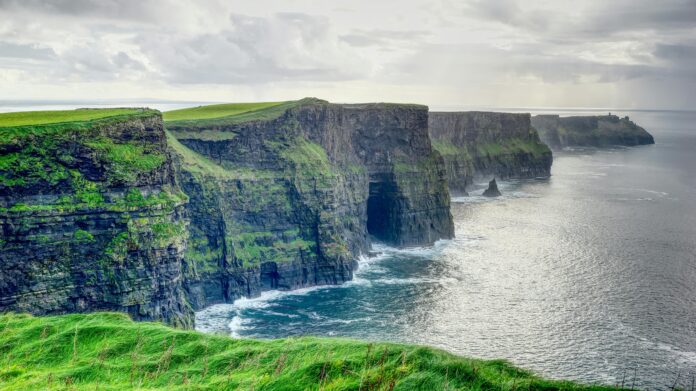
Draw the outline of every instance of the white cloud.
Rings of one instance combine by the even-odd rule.
[[[607,1],[435,0],[382,1],[354,0],[348,8],[307,0],[232,3],[224,0],[206,0],[193,3],[179,0],[0,0],[0,77],[4,81],[0,98],[141,98],[223,100],[285,99],[313,95],[340,101],[391,100],[443,104],[526,106],[541,105],[604,106],[654,105],[677,108],[696,98],[692,83],[696,75],[696,0],[627,0]],[[658,103],[652,96],[657,89],[666,93]]]

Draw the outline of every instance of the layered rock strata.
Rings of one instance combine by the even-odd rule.
[[[429,118],[429,132],[435,149],[441,153],[444,159],[450,191],[454,194],[466,194],[466,189],[476,179],[488,180],[493,176],[503,179],[525,179],[549,176],[552,162],[552,154],[548,147],[541,141],[536,131],[531,125],[530,114],[522,114],[487,112],[431,112]]]
[[[352,278],[356,257],[369,252],[371,237],[395,246],[427,245],[454,234],[443,158],[429,143],[427,106],[386,104],[338,105],[307,98],[236,116],[168,123],[166,133],[159,112],[142,109],[95,120],[0,128],[0,311],[24,311],[40,314],[110,310],[127,312],[137,320],[162,320],[181,327],[192,327],[194,309],[274,289],[290,289],[323,284],[339,284]]]
[[[246,115],[209,120],[167,122],[167,127],[172,136],[171,144],[179,166],[178,178],[181,186],[191,199],[187,209],[191,220],[189,247],[186,254],[186,283],[192,305],[198,308],[214,303],[231,301],[241,296],[254,296],[267,289],[291,289],[320,284],[338,284],[351,279],[357,255],[368,253],[371,236],[394,246],[426,245],[454,235],[443,160],[431,147],[427,129],[428,112],[425,106],[384,104],[338,105],[314,99],[304,99]]]
[[[186,300],[182,270],[187,234],[187,221],[184,217],[185,196],[175,184],[174,170],[169,156],[160,113],[152,110],[133,110],[131,114],[89,121],[0,128],[0,311],[26,311],[38,314],[48,314],[102,310],[123,311],[140,320],[163,320],[173,325],[192,327],[193,313]]]
[[[622,118],[610,114],[605,116],[579,116],[561,117],[557,115],[537,115],[532,118],[532,123],[539,132],[541,139],[553,149],[561,149],[567,147],[596,147],[619,146],[633,146],[654,144],[654,137],[644,129],[636,124],[627,117]]]

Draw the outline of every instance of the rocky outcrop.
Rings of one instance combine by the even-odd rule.
[[[0,311],[25,311],[42,314],[104,310],[123,311],[140,320],[164,320],[173,325],[188,327],[193,325],[193,313],[187,302],[182,282],[182,265],[187,235],[187,228],[184,210],[185,196],[176,185],[172,163],[166,151],[167,147],[160,112],[134,109],[132,114],[80,122],[0,128],[0,296]]]
[[[435,149],[441,153],[444,159],[450,191],[454,194],[466,194],[466,188],[477,178],[482,179],[492,175],[504,179],[524,179],[549,176],[552,162],[552,154],[548,147],[541,142],[536,131],[531,125],[530,114],[521,114],[486,112],[431,112],[429,119],[429,131]]]
[[[636,124],[627,117],[621,118],[610,114],[605,116],[579,116],[561,117],[557,115],[537,115],[532,118],[532,124],[539,132],[541,139],[554,149],[561,149],[565,147],[595,147],[618,146],[632,146],[654,144],[654,138],[644,129]]]
[[[498,197],[502,195],[498,188],[495,178],[489,182],[488,188],[484,191],[482,195],[486,197]]]
[[[231,301],[241,296],[253,296],[267,289],[290,289],[321,284],[337,284],[351,279],[356,255],[368,252],[371,235],[392,245],[402,246],[430,244],[439,239],[454,236],[443,159],[431,146],[427,130],[428,109],[424,106],[378,104],[356,105],[337,105],[314,99],[307,99],[238,119],[234,117],[225,119],[171,122],[166,125],[173,136],[171,142],[179,167],[178,178],[181,186],[191,199],[187,209],[191,220],[189,247],[186,254],[186,283],[192,305],[197,308],[213,303]]]

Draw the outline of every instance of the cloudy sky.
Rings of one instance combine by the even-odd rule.
[[[694,109],[696,97],[696,0],[577,0],[573,1],[459,0],[250,0],[246,1],[222,0],[0,0],[0,100],[35,99],[149,99],[219,101],[281,100],[315,96],[338,102],[377,101],[415,102],[436,105],[519,107],[586,107]]]

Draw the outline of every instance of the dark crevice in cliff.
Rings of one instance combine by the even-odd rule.
[[[230,293],[229,279],[225,271],[229,269],[229,265],[227,244],[224,239],[226,236],[226,225],[224,219],[220,219],[219,224],[219,231],[223,240],[221,240],[222,253],[222,257],[220,259],[220,270],[224,272],[220,276],[220,281],[222,292],[222,296],[224,300],[228,302],[234,300]]]
[[[394,231],[393,227],[395,223],[392,214],[394,200],[390,195],[390,191],[394,186],[394,184],[386,181],[369,182],[369,196],[367,202],[367,229],[369,234],[382,241],[387,242],[392,242],[394,238]]]

